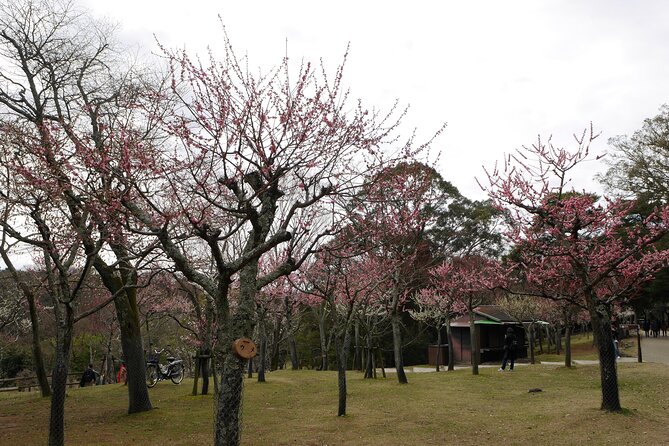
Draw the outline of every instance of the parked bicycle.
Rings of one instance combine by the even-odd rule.
[[[147,386],[150,388],[154,387],[158,381],[169,379],[175,384],[180,384],[184,377],[183,360],[178,359],[170,355],[166,358],[168,362],[167,364],[159,364],[160,356],[166,349],[162,349],[160,350],[154,350],[155,355],[147,361],[146,370],[147,368],[146,378]]]

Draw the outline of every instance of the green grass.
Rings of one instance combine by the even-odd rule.
[[[579,334],[571,337],[572,360],[597,360],[598,356],[596,348],[593,344],[592,334],[584,335]],[[564,362],[564,337],[562,340],[563,343],[560,355],[555,354],[554,346],[548,354],[547,343],[545,339],[543,344],[544,348],[544,353],[540,355],[538,347],[535,351],[535,357],[538,362]]]
[[[247,445],[380,445],[454,444],[467,445],[495,443],[576,445],[581,444],[666,444],[669,433],[669,367],[657,364],[619,363],[621,400],[625,410],[620,415],[600,411],[599,371],[594,365],[569,368],[544,365],[520,366],[512,373],[500,373],[492,368],[482,368],[480,376],[472,376],[469,370],[450,372],[409,374],[409,385],[398,385],[393,374],[386,379],[364,380],[359,372],[349,372],[348,413],[346,417],[336,417],[337,401],[336,372],[278,371],[269,374],[267,384],[248,379],[245,385],[242,444]],[[212,444],[213,400],[211,396],[190,397],[190,384],[186,379],[180,387],[163,381],[150,392],[155,411],[126,416],[127,395],[125,386],[112,385],[70,390],[66,405],[66,445],[176,444],[181,445]],[[20,446],[46,443],[49,403],[34,393],[2,393],[0,397],[0,430],[3,444]],[[542,393],[528,393],[529,388],[543,388]]]

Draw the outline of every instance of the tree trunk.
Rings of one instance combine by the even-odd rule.
[[[537,329],[537,330],[539,337],[539,346],[540,354],[543,354],[543,334],[542,325],[539,325]]]
[[[600,366],[600,376],[602,392],[602,400],[601,409],[613,412],[620,412],[621,410],[617,377],[616,360],[615,350],[612,336],[609,309],[604,305],[596,301],[596,297],[591,296],[587,296],[587,304],[591,319],[594,337],[596,342],[599,356]]]
[[[562,347],[561,334],[562,328],[560,324],[556,324],[555,328],[555,332],[554,334],[555,338],[556,354],[559,355],[561,354]]]
[[[49,437],[48,442],[49,446],[62,446],[65,444],[64,437],[64,421],[65,403],[69,364],[72,341],[72,330],[74,323],[74,319],[72,309],[69,305],[63,305],[63,315],[58,314],[61,313],[56,310],[56,315],[58,327],[56,353],[54,367],[52,373],[52,388],[53,392],[51,400],[49,432]],[[53,302],[55,307],[61,305],[57,302]]]
[[[565,327],[565,367],[571,367],[572,363],[571,346],[571,324],[567,323]]]
[[[271,349],[270,362],[270,371],[274,370],[278,370],[279,368],[283,368],[283,364],[279,364],[281,331],[281,322],[280,320],[281,316],[279,313],[276,318],[273,332],[272,341],[270,345]]]
[[[215,446],[238,446],[240,443],[241,433],[240,412],[242,399],[243,379],[245,360],[238,358],[230,353],[224,355],[223,364],[223,370],[215,411],[216,411],[215,430]]]
[[[476,330],[474,312],[470,310],[469,314],[470,322],[470,341],[471,353],[472,375],[479,375],[479,345],[478,338]]]
[[[40,342],[40,325],[34,298],[32,295],[26,295],[29,307],[30,321],[31,319],[32,349],[35,372],[39,385],[42,398],[51,396],[51,389],[49,385],[46,369],[44,364],[43,355]]]
[[[346,372],[348,353],[350,341],[350,336],[348,328],[344,328],[344,333],[343,340],[337,342],[339,345],[338,360],[338,416],[346,416],[346,402],[347,404],[346,395],[347,389],[346,376]]]
[[[209,379],[209,366],[211,351],[208,347],[204,351],[204,356],[210,356],[202,359],[201,360],[202,386],[201,395],[208,395]]]
[[[200,369],[202,358],[201,360],[202,351],[200,348],[196,353],[195,366],[194,379],[192,391],[192,396],[196,396],[198,393],[198,382],[200,374]]]
[[[442,327],[438,326],[437,331],[437,342],[436,363],[436,372],[440,372],[441,352],[442,336],[441,332],[441,328]]]
[[[257,381],[260,382],[266,382],[265,376],[266,362],[267,339],[266,337],[265,328],[261,326],[260,334],[260,338],[259,361],[257,373],[258,376]]]
[[[367,338],[366,353],[365,370],[364,379],[371,379],[373,376],[373,360],[372,341],[371,334],[367,334]]]
[[[401,325],[400,315],[397,311],[392,314],[391,320],[393,337],[393,348],[395,365],[398,382],[401,384],[407,384],[408,380],[405,373],[403,363],[402,348]]]
[[[529,337],[529,348],[530,358],[531,364],[535,364],[535,346],[534,327],[535,329],[534,323],[531,323],[529,327],[528,333]]]
[[[359,325],[360,325],[357,319],[354,326],[354,350],[353,369],[356,370],[361,371],[362,369],[361,346],[360,343],[360,329]]]
[[[450,324],[450,318],[446,323],[447,334],[448,352],[448,371],[454,371],[454,356],[453,343],[452,332]]]
[[[319,319],[319,331],[321,351],[321,361],[320,370],[324,371],[328,369],[328,363],[327,352],[328,346],[326,330],[326,319],[325,317],[326,313],[324,308],[323,311],[323,315]]]
[[[101,278],[106,289],[116,297],[114,301],[117,318],[119,323],[122,349],[127,369],[127,383],[129,399],[128,412],[130,414],[151,410],[152,406],[146,384],[146,359],[144,355],[139,314],[139,309],[137,303],[136,274],[128,263],[121,260],[118,270],[112,269],[97,255],[93,265]],[[123,248],[115,246],[115,253],[118,258],[123,259],[128,256]]]
[[[143,351],[139,315],[136,299],[136,290],[131,288],[119,294],[114,301],[120,326],[122,348],[127,369],[127,382],[129,401],[128,410],[129,414],[151,410],[152,406],[146,384],[146,362]]]
[[[291,370],[297,370],[300,368],[298,352],[295,336],[291,333],[288,337],[288,344],[291,361]]]
[[[377,348],[379,359],[379,367],[381,368],[382,376],[385,380],[386,376],[385,367],[384,365],[383,352],[381,348],[377,346]],[[376,365],[374,362],[374,376],[376,379]]]
[[[215,423],[214,446],[239,446],[241,437],[241,425],[240,420],[243,385],[243,377],[246,360],[237,357],[231,353],[231,345],[235,339],[252,336],[255,307],[256,281],[258,269],[258,259],[255,259],[240,270],[239,279],[239,295],[235,313],[229,318],[227,295],[229,281],[219,279],[219,288],[218,305],[220,330],[218,347],[223,366],[221,379],[215,403]]]

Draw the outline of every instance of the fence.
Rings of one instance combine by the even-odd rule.
[[[39,385],[36,376],[28,376],[26,377],[19,377],[0,379],[0,392],[15,391],[30,391],[39,389]],[[83,372],[79,372],[75,373],[68,373],[68,379],[67,386],[78,386],[80,382],[79,379]],[[6,383],[10,383],[15,382],[15,386],[5,386]],[[46,377],[51,380],[51,374]]]

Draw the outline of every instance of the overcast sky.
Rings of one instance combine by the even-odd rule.
[[[216,15],[220,14],[238,54],[248,53],[251,68],[276,66],[287,51],[293,61],[323,59],[327,67],[334,71],[350,41],[351,49],[344,82],[369,107],[386,107],[396,99],[412,107],[405,122],[408,129],[416,127],[426,136],[445,122],[449,125],[434,147],[442,152],[438,170],[468,197],[483,198],[473,177],[482,177],[482,165],[489,166],[517,147],[533,143],[538,135],[551,136],[559,145],[571,144],[573,132],[579,133],[592,122],[601,135],[595,148],[599,153],[607,150],[607,138],[620,134],[630,134],[641,126],[643,119],[657,114],[659,106],[669,100],[669,5],[664,1],[589,0],[471,1],[319,1],[260,0],[254,1],[86,0],[82,3],[96,15],[106,16],[120,23],[122,41],[139,44],[148,51],[157,50],[153,35],[167,47],[183,47],[202,54],[207,45],[220,49],[222,32]],[[590,178],[602,165],[591,161],[576,180],[578,188],[597,188]]]

